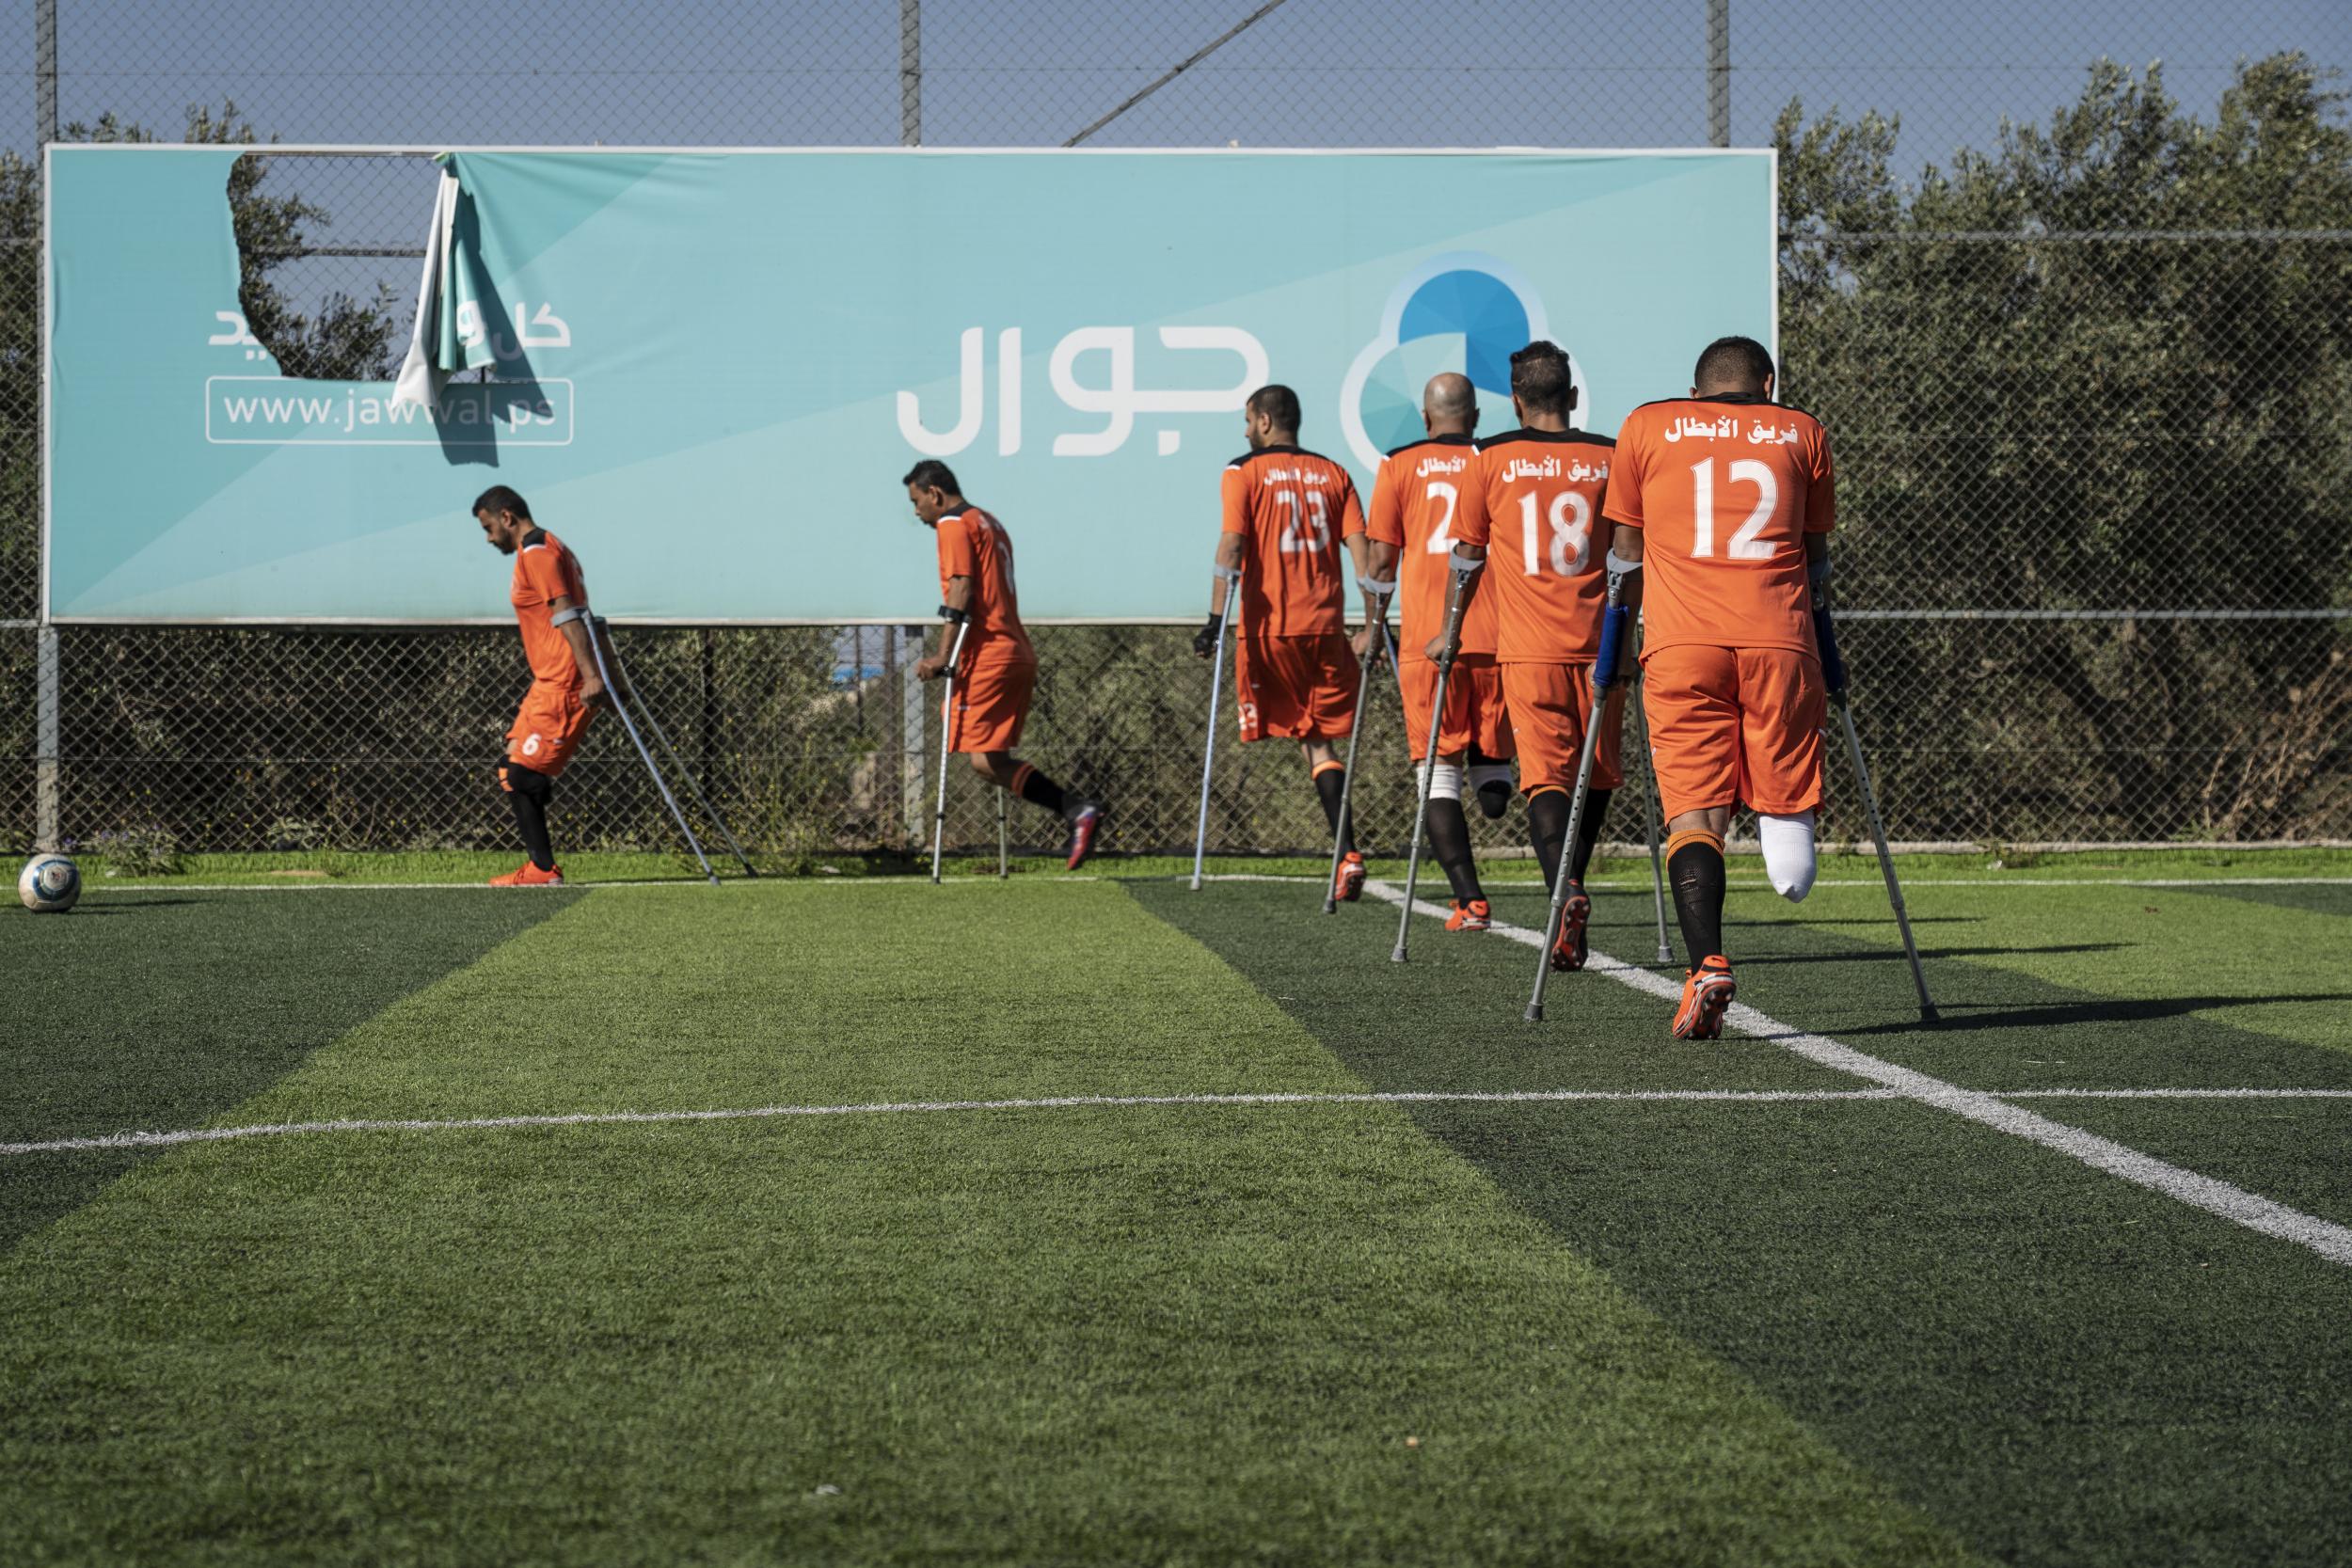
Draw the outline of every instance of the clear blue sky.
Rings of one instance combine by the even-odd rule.
[[[176,135],[188,104],[233,99],[261,130],[294,141],[375,143],[808,145],[898,142],[899,125],[898,0],[60,0],[60,118],[90,121],[105,111]],[[1554,0],[1294,0],[1104,131],[1099,145],[1699,145],[1706,139],[1706,0],[1631,8]],[[2169,89],[2195,110],[2208,113],[2238,59],[2296,48],[2334,68],[2352,68],[2352,0],[2165,0],[2160,5],[2105,0],[1732,0],[1732,139],[1755,146],[1792,96],[1813,112],[1876,108],[1901,115],[1904,172],[1994,138],[2003,116],[2039,120],[2076,96],[2094,59],[2165,63]],[[1259,0],[924,0],[924,139],[934,144],[1029,145],[1059,143],[1250,12]],[[317,196],[337,220],[320,238],[343,245],[415,245],[432,199],[429,166],[281,164],[272,188]],[[32,0],[3,0],[13,43],[0,76],[0,145],[28,149],[36,134]],[[319,258],[290,264],[279,282],[305,304],[328,291],[414,293],[414,262]]]
[[[89,119],[103,111],[175,128],[188,103],[233,97],[264,130],[299,141],[781,144],[896,142],[898,123],[898,0],[60,0],[62,117]],[[1294,0],[1105,133],[1108,144],[1690,145],[1705,139],[1705,0],[1631,7],[1522,0]],[[1903,115],[1906,162],[1946,158],[1956,144],[1986,144],[2003,115],[2038,119],[2076,93],[2090,60],[2165,61],[2171,90],[2197,108],[2209,107],[2236,58],[2299,47],[2328,65],[2352,68],[2352,5],[2343,0],[2167,0],[2159,5],[2106,0],[1733,0],[1733,138],[1755,144],[1790,96],[1816,109],[1877,107]],[[923,7],[927,140],[1031,145],[1065,137],[1253,9],[1257,0],[930,0]],[[8,0],[8,71],[0,79],[0,145],[27,146],[34,136],[34,5]]]

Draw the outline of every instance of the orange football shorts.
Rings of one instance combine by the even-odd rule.
[[[1456,756],[1473,749],[1493,761],[1509,761],[1514,755],[1513,729],[1506,708],[1500,669],[1491,655],[1458,655],[1446,689],[1445,709],[1438,735],[1438,756]],[[1414,762],[1423,761],[1439,672],[1434,662],[1418,660],[1401,666],[1399,678],[1406,733]]]
[[[528,768],[550,779],[559,776],[572,759],[596,712],[580,700],[578,684],[533,681],[508,733],[507,761]]]
[[[1590,661],[1572,664],[1510,663],[1502,666],[1502,680],[1517,755],[1520,793],[1531,796],[1544,787],[1573,791],[1586,730],[1593,708]],[[1609,694],[1592,780],[1594,789],[1614,789],[1622,781],[1620,755],[1624,683],[1620,682]]]
[[[1786,649],[1746,649],[1682,644],[1657,651],[1645,658],[1645,710],[1664,816],[1669,821],[1684,812],[1739,804],[1762,813],[1790,815],[1820,807],[1823,800],[1823,738],[1826,695],[1818,660],[1812,655]]]
[[[1350,734],[1360,674],[1359,666],[1344,634],[1327,634],[1240,640],[1236,645],[1235,681],[1242,742],[1274,737],[1337,740]]]
[[[1034,689],[1037,669],[1035,661],[990,661],[971,665],[957,680],[950,723],[949,752],[959,753],[1009,752],[1018,745]]]

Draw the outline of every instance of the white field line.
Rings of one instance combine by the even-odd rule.
[[[300,893],[343,891],[481,891],[521,895],[535,890],[490,889],[485,882],[358,882],[329,879],[291,879],[282,882],[221,884],[147,882],[85,884],[85,893],[95,901],[105,896],[154,893]],[[1915,879],[1912,887],[2109,887],[2191,890],[2211,887],[2352,886],[2352,877],[2308,876],[2190,879],[2032,878]],[[890,877],[726,879],[726,887],[929,887],[925,876]],[[702,879],[682,877],[674,879],[574,880],[562,885],[576,890],[672,889],[707,887]],[[1321,873],[1211,873],[1205,882],[1279,882],[1321,885]],[[1026,872],[1012,880],[1029,883],[1121,880],[1115,873]],[[1649,893],[1651,881],[1595,879],[1587,887],[1597,893]],[[1883,889],[1882,879],[1820,879],[1815,888]],[[1002,885],[1000,879],[982,875],[946,879],[942,887]],[[1501,889],[1533,889],[1542,885],[1534,879],[1488,879],[1485,886]],[[1765,881],[1738,879],[1731,883],[1734,891],[1761,891],[1770,887]],[[1148,879],[1168,881],[1188,880],[1188,873],[1175,873]]]
[[[1693,1102],[1725,1104],[1772,1104],[1897,1101],[1916,1098],[1899,1086],[1836,1090],[1590,1090],[1299,1092],[1057,1097],[1027,1099],[875,1102],[658,1111],[585,1112],[466,1118],[358,1118],[258,1124],[164,1132],[138,1132],[0,1144],[0,1157],[100,1150],[162,1148],[190,1144],[323,1133],[492,1131],[542,1128],[1005,1111],[1017,1112],[1125,1108],[1357,1105]],[[2266,1100],[2352,1100],[2352,1089],[2154,1087],[2109,1089],[2038,1089],[1994,1093],[1991,1099]]]
[[[1732,1027],[1813,1062],[1875,1083],[1911,1100],[2058,1151],[2084,1164],[2258,1232],[2302,1245],[2338,1265],[2352,1266],[2352,1228],[2310,1215],[2220,1180],[2198,1174],[2088,1132],[2050,1120],[1989,1092],[1967,1089],[1781,1022],[1748,1005],[1735,1002],[1724,1016]],[[1675,980],[1593,950],[1587,968],[1672,1004],[1679,1001],[1680,987]],[[1497,921],[1491,931],[1536,950],[1542,946],[1542,933]],[[1373,881],[1366,889],[1392,905],[1404,903],[1402,891]],[[1445,907],[1416,898],[1413,911],[1440,920],[1449,912]]]
[[[1605,1090],[1297,1092],[1057,1097],[1032,1099],[880,1102],[633,1112],[597,1112],[445,1119],[345,1119],[264,1124],[166,1132],[137,1132],[28,1142],[0,1143],[0,1156],[169,1147],[189,1144],[313,1133],[465,1131],[951,1113],[1156,1107],[1228,1107],[1387,1104],[1698,1101],[1724,1103],[1778,1103],[1899,1099],[1899,1092],[1883,1088],[1852,1090]]]

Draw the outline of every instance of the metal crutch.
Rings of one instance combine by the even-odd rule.
[[[1641,703],[1640,677],[1637,673],[1628,684],[1637,689],[1628,691],[1628,706],[1634,711],[1642,755],[1646,846],[1653,869],[1656,910],[1658,962],[1670,965],[1675,958],[1668,935],[1667,901],[1662,872],[1661,801],[1655,775],[1654,756],[1649,750],[1645,713]]]
[[[1238,568],[1220,565],[1213,567],[1214,577],[1227,583],[1227,602],[1219,622],[1217,645],[1213,659],[1213,673],[1196,835],[1196,849],[1190,889],[1197,892],[1201,888],[1209,801],[1227,630],[1232,629],[1237,645],[1241,572]]]
[[[1406,963],[1418,873],[1434,768],[1437,761],[1442,717],[1452,672],[1458,656],[1457,647],[1460,626],[1477,574],[1484,568],[1484,558],[1473,561],[1451,554],[1451,572],[1431,721],[1418,784],[1418,800],[1398,932],[1391,961]]]
[[[697,777],[667,736],[651,707],[637,693],[616,641],[610,645],[613,667],[660,747],[676,768],[709,822],[716,826],[750,879],[757,878],[756,870],[723,818],[699,784]],[[601,631],[605,624],[600,619],[597,626]]]
[[[1843,732],[1891,904],[1918,997],[1922,1022],[1934,1024],[1939,1019],[1926,982],[1885,831],[1851,706],[1846,672],[1837,646],[1832,619],[1826,573],[1816,583],[1815,625],[1825,686],[1842,721]]]
[[[605,655],[605,627],[602,619],[591,617],[589,642],[597,666],[598,675],[626,731],[656,784],[664,802],[709,881],[715,886],[720,880],[657,765],[616,687]]]
[[[934,836],[930,879],[935,885],[941,882],[948,770],[954,753],[952,749],[954,712],[953,706],[961,652],[970,625],[968,619],[960,616],[946,672],[946,688],[942,710],[942,755],[934,821]]]
[[[1343,770],[1343,793],[1334,829],[1333,847],[1325,888],[1324,913],[1337,912],[1336,883],[1342,858],[1341,844],[1352,825],[1350,815],[1357,752],[1373,673],[1369,669],[1359,672],[1359,692]],[[1359,577],[1359,585],[1365,597],[1367,621],[1379,631],[1378,646],[1386,651],[1392,668],[1396,652],[1388,633],[1385,619],[1388,600],[1397,586],[1393,580],[1385,583]]]
[[[1606,558],[1607,588],[1600,642],[1593,669],[1591,717],[1585,730],[1576,782],[1539,953],[1534,986],[1523,1017],[1529,1022],[1541,1022],[1552,952],[1562,925],[1571,861],[1578,844],[1600,736],[1607,721],[1606,706],[1630,615],[1623,601],[1624,584],[1642,568],[1640,561],[1626,561],[1612,549]]]

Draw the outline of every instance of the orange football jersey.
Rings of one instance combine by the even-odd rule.
[[[536,527],[526,534],[516,558],[509,601],[516,611],[528,661],[535,680],[568,685],[581,680],[568,639],[552,625],[553,602],[558,596],[570,598],[578,608],[587,608],[584,576],[577,560],[557,537]]]
[[[1520,429],[1478,441],[1454,532],[1461,542],[1489,548],[1481,596],[1492,596],[1497,616],[1497,658],[1501,663],[1587,663],[1597,657],[1606,589],[1603,550],[1594,545],[1605,496],[1611,476],[1613,445],[1608,437],[1580,431],[1549,432]]]
[[[970,504],[941,516],[935,528],[943,604],[950,578],[963,576],[972,581],[964,655],[966,661],[1035,662],[1035,654],[1019,616],[1010,540],[1000,522],[985,511]]]
[[[1619,467],[1603,510],[1610,520],[1645,531],[1644,653],[1681,643],[1816,653],[1803,536],[1831,531],[1835,520],[1834,472],[1826,433],[1812,415],[1751,395],[1659,401],[1637,407],[1626,420],[1616,448]]]
[[[1261,447],[1228,465],[1222,478],[1222,531],[1246,540],[1239,633],[1253,638],[1319,635],[1343,632],[1346,568],[1341,542],[1365,531],[1361,506],[1351,478],[1339,464],[1294,445]]]
[[[1397,547],[1398,654],[1401,662],[1426,661],[1426,644],[1441,631],[1452,576],[1450,564],[1461,496],[1475,446],[1470,436],[1451,435],[1431,437],[1395,449],[1384,460],[1376,477],[1367,524],[1368,537]],[[1497,622],[1492,592],[1475,586],[1461,625],[1460,653],[1491,656],[1496,652]]]

